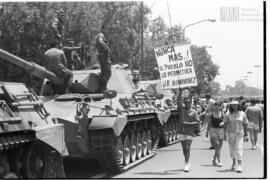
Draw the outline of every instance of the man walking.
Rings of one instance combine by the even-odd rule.
[[[252,144],[252,149],[254,150],[256,149],[258,145],[257,146],[258,138],[258,133],[260,133],[262,129],[262,123],[263,115],[262,110],[258,107],[256,105],[256,101],[255,99],[251,99],[250,101],[250,105],[245,111],[249,122],[247,127],[250,135],[250,139]]]
[[[179,139],[181,142],[182,147],[184,156],[185,158],[184,171],[187,172],[189,171],[190,167],[190,161],[189,163],[190,155],[190,149],[193,137],[194,136],[195,126],[200,123],[199,117],[197,113],[194,109],[191,108],[191,99],[189,98],[184,98],[184,108],[181,102],[179,102],[178,106],[178,110],[179,108],[181,112],[180,115],[180,135]]]

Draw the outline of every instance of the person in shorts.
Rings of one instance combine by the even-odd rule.
[[[212,112],[209,118],[208,125],[208,126],[206,134],[206,137],[208,137],[210,131],[210,135],[211,141],[212,141],[215,148],[215,151],[214,156],[212,160],[213,165],[221,167],[222,165],[220,157],[220,154],[223,142],[224,136],[224,128],[223,130],[224,125],[223,118],[224,120],[224,115],[222,111],[222,107],[220,102],[215,102],[214,105],[213,114]]]
[[[199,117],[197,113],[194,109],[191,108],[191,99],[189,98],[184,98],[184,108],[182,104],[180,116],[180,134],[179,139],[180,139],[185,159],[184,171],[187,172],[189,171],[190,165],[189,161],[190,157],[190,148],[194,134],[195,126],[200,123]]]
[[[250,102],[251,105],[245,111],[249,122],[247,126],[249,134],[250,134],[250,138],[252,146],[253,151],[254,150],[257,148],[258,144],[257,145],[258,139],[258,133],[260,133],[262,129],[262,123],[263,115],[262,111],[259,107],[255,106],[256,102],[256,100],[255,99],[251,99]]]

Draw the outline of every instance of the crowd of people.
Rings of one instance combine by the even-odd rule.
[[[232,98],[222,101],[213,99],[210,94],[206,94],[205,98],[195,99],[188,97],[183,98],[183,103],[181,103],[182,107],[180,115],[180,140],[182,145],[183,153],[185,158],[184,171],[188,172],[190,168],[190,148],[193,138],[202,134],[202,129],[206,129],[205,137],[210,137],[210,148],[215,150],[213,155],[212,162],[213,166],[221,167],[222,165],[221,148],[222,150],[223,141],[227,141],[228,143],[230,155],[232,162],[231,170],[240,173],[242,172],[243,146],[243,142],[250,139],[251,145],[251,149],[254,150],[258,147],[258,133],[262,132],[263,122],[263,105],[258,100],[254,99],[247,100],[241,96],[240,98]]]

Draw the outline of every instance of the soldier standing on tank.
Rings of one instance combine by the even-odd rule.
[[[82,68],[84,64],[76,51],[77,50],[81,49],[83,47],[81,46],[74,46],[74,41],[71,39],[70,39],[66,42],[68,42],[68,46],[65,46],[62,48],[64,52],[67,59],[67,68],[71,70],[76,70]]]
[[[110,55],[109,57],[110,50],[108,46],[105,42],[105,38],[103,33],[99,33],[101,34],[98,34],[96,40],[96,44],[95,46],[97,50],[97,60],[99,61],[101,69],[100,78],[100,87],[98,91],[98,92],[102,92],[106,90],[107,88],[107,84],[110,78],[111,74],[111,64]]]
[[[61,89],[57,89],[57,93],[60,94],[66,93],[66,92],[68,88],[71,84],[73,75],[71,71],[66,68],[67,64],[67,61],[64,53],[63,50],[59,49],[59,43],[56,39],[52,39],[50,43],[50,49],[45,52],[44,55],[44,62],[45,68],[52,72],[57,76],[64,79],[64,85],[59,88]]]
[[[52,24],[51,26],[53,35],[53,39],[57,39],[59,41],[60,49],[62,46],[63,34],[63,30],[65,18],[65,15],[63,10],[61,10],[57,12],[57,18],[54,19]]]

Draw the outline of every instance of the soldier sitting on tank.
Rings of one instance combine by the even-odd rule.
[[[84,65],[83,61],[81,59],[76,51],[77,50],[81,49],[83,47],[81,46],[74,46],[74,41],[72,39],[68,39],[70,40],[67,40],[67,46],[65,46],[62,48],[64,52],[67,59],[67,68],[71,70],[76,70],[81,69]]]
[[[60,47],[62,47],[63,33],[63,28],[65,19],[65,15],[63,10],[61,10],[57,12],[57,18],[54,19],[52,25],[51,25],[53,37],[53,39],[57,39],[59,42]]]
[[[64,83],[62,87],[61,85],[60,89],[57,88],[57,91],[55,88],[56,93],[61,94],[66,93],[66,92],[68,88],[71,84],[73,75],[71,71],[66,68],[67,64],[67,61],[64,53],[63,50],[59,49],[59,43],[56,39],[52,39],[50,43],[50,49],[45,52],[44,55],[44,64],[46,69],[52,72],[57,76],[64,79]]]
[[[104,92],[107,88],[107,84],[110,78],[111,74],[111,64],[110,55],[109,57],[110,50],[108,46],[105,42],[105,38],[103,33],[101,33],[97,35],[96,40],[96,44],[95,46],[97,50],[97,60],[99,61],[101,69],[100,78],[100,87],[98,91],[99,92]]]

